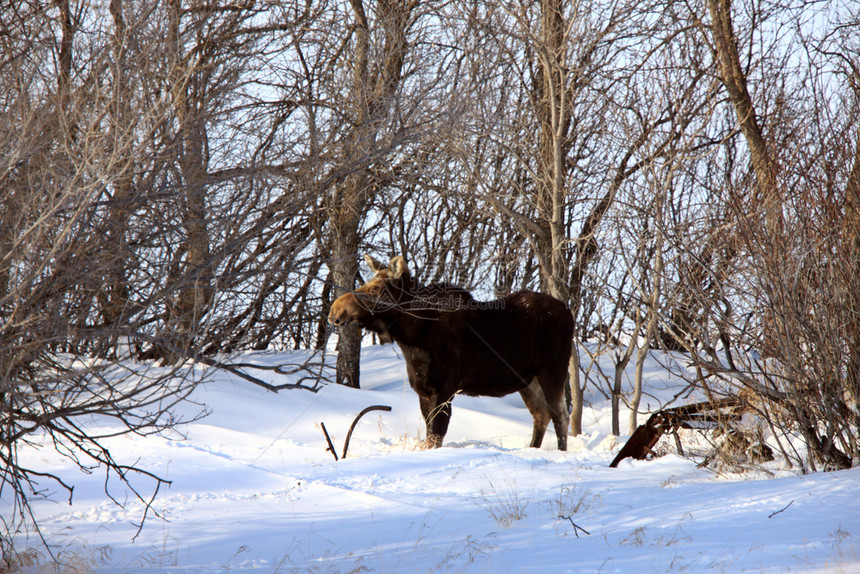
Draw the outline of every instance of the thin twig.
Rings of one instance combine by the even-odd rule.
[[[203,355],[189,352],[158,338],[152,337],[143,333],[133,333],[133,336],[163,348],[170,352],[184,357],[189,360],[226,371],[275,393],[281,390],[290,389],[296,389],[307,390],[315,393],[319,391],[318,384],[311,387],[302,384],[303,378],[297,383],[286,383],[278,385],[274,385],[239,370],[235,365],[224,363]],[[273,370],[281,374],[293,374],[302,370],[306,370],[305,366],[313,367],[317,364],[311,364],[309,360],[291,371],[282,371],[281,369],[284,365],[273,367],[243,363],[238,364],[246,368],[255,368],[263,370]],[[320,369],[320,375],[324,366],[324,354]],[[320,377],[310,377],[315,379],[319,383]]]
[[[794,500],[790,501],[785,507],[779,510],[774,512],[767,517],[771,518],[778,514],[782,513],[786,510],[793,504]]]
[[[578,531],[582,531],[586,535],[590,535],[590,532],[575,523],[572,519],[572,517],[559,514],[558,517],[562,519],[566,519],[570,521],[570,522],[574,528],[574,532],[577,538],[579,538],[579,534]]]
[[[338,456],[332,441],[328,432],[323,422],[320,423],[320,424],[328,445],[327,451],[330,451],[334,457],[335,461],[338,461]]]

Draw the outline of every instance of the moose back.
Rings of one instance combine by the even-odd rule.
[[[564,390],[572,345],[573,323],[571,313],[564,304],[551,296],[529,291],[521,291],[496,301],[478,302],[466,290],[448,284],[418,285],[412,278],[404,257],[394,257],[388,266],[369,256],[364,256],[375,276],[359,288],[338,298],[331,306],[329,321],[337,327],[356,320],[363,328],[379,334],[383,341],[397,343],[403,352],[410,384],[418,395],[427,430],[425,447],[440,447],[448,427],[453,397],[458,393],[498,397],[519,391],[534,420],[531,447],[540,447],[549,421],[553,422],[559,450],[566,450],[567,434],[564,399]]]

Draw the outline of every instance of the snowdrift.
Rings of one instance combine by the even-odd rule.
[[[415,450],[424,434],[417,398],[407,384],[404,364],[394,346],[364,348],[361,390],[326,384],[318,393],[294,390],[272,393],[222,371],[210,369],[185,413],[191,417],[204,405],[210,414],[169,437],[120,437],[110,443],[115,455],[172,481],[153,504],[159,516],[151,516],[138,534],[143,509],[97,469],[87,476],[45,444],[22,452],[22,463],[56,473],[76,488],[71,506],[59,493],[34,505],[43,533],[62,562],[83,572],[598,572],[860,572],[860,499],[857,495],[860,469],[801,477],[774,464],[767,473],[717,474],[675,454],[649,461],[624,460],[616,470],[607,467],[625,439],[609,436],[608,403],[598,392],[589,394],[584,424],[588,434],[571,439],[568,453],[556,451],[551,428],[542,449],[528,449],[532,420],[517,394],[500,399],[457,396],[444,447],[433,451]],[[371,412],[358,423],[350,442],[348,457],[336,462],[327,448],[320,424],[324,422],[339,453],[354,416],[369,405],[391,405],[392,412]],[[671,395],[677,388],[659,360],[648,363],[646,384],[651,392]],[[284,361],[284,355],[257,352],[242,360],[273,364]],[[19,546],[46,555],[36,534],[19,536]],[[281,382],[261,370],[253,375]],[[105,487],[121,505],[106,498]]]

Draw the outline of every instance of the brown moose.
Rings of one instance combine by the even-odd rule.
[[[527,291],[521,291],[496,301],[478,302],[464,289],[447,284],[420,286],[413,280],[403,257],[394,257],[388,267],[368,255],[364,257],[375,276],[361,287],[338,298],[332,305],[328,320],[337,327],[356,320],[362,327],[378,334],[384,342],[397,342],[405,357],[409,382],[418,395],[427,430],[426,448],[440,447],[449,423],[452,399],[458,392],[473,396],[502,396],[519,391],[533,418],[532,447],[540,447],[549,421],[553,421],[559,450],[566,450],[567,438],[564,402],[564,388],[572,345],[573,323],[571,314],[564,304],[548,295]]]

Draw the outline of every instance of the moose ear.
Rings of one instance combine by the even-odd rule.
[[[365,261],[373,272],[376,273],[386,269],[385,265],[368,254],[364,256]]]
[[[397,256],[392,258],[388,267],[389,271],[391,274],[392,278],[398,278],[404,275],[408,275],[409,272],[405,258],[402,256]]]

